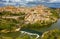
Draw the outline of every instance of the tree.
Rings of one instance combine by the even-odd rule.
[[[6,29],[10,31],[10,33],[13,28],[14,27],[15,27],[18,22],[16,20],[14,21],[11,19],[1,19],[0,28],[1,29]]]

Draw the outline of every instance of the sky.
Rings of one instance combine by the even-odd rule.
[[[0,0],[0,6],[3,5],[1,6],[5,5],[9,5],[20,6],[31,6],[29,5],[34,6],[35,6],[41,3],[43,3],[44,5],[51,6],[55,6],[53,7],[57,6],[60,7],[60,0]],[[48,5],[50,4],[44,4],[47,3],[56,3],[56,4],[52,4]],[[59,4],[57,4],[57,3],[58,3]]]
[[[53,2],[51,3],[56,2],[58,2],[56,3],[60,2],[60,0],[1,0],[3,1],[7,1],[18,2],[23,2],[21,1],[26,2],[31,2],[35,1],[46,2]]]
[[[31,2],[36,1],[45,2],[49,1],[47,2],[60,2],[60,0],[12,0],[9,1],[15,2],[23,2],[21,1],[27,2]],[[10,0],[2,0],[3,1],[8,1]]]

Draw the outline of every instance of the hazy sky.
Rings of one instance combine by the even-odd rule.
[[[59,2],[60,4],[60,0],[0,0],[1,1],[5,1],[9,2],[7,1],[16,2],[35,2],[33,1],[37,2],[39,1],[42,2],[51,2],[49,3],[57,2],[58,3]]]
[[[60,0],[0,0],[0,6],[3,6],[3,5],[14,5],[14,6],[35,6],[40,4],[43,3],[43,5],[45,5],[51,7],[51,6],[54,7],[57,6],[57,7],[60,7]],[[46,3],[48,3],[47,5]],[[50,4],[51,2],[52,4]],[[50,4],[50,5],[49,5]]]
[[[47,2],[60,2],[60,0],[1,0],[3,1],[7,1],[18,2],[23,2],[21,1],[27,2],[31,2],[36,1],[45,2],[49,1]]]

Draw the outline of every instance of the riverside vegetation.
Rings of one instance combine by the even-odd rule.
[[[44,32],[41,38],[42,39],[60,39],[60,30],[58,29],[53,29],[55,30],[51,30]]]

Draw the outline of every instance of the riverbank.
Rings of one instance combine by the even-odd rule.
[[[44,32],[42,36],[41,35],[41,39],[60,39],[60,33],[59,29],[53,29],[55,30],[51,30]]]

